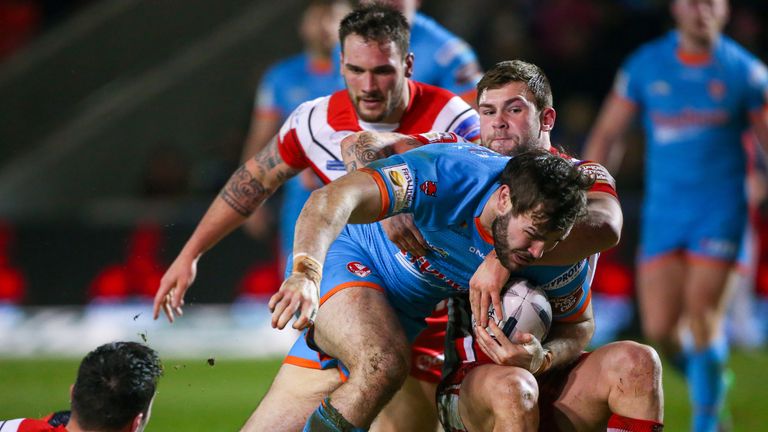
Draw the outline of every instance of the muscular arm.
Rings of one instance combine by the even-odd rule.
[[[319,289],[323,263],[328,249],[347,223],[371,223],[377,221],[381,210],[381,194],[375,180],[369,174],[359,171],[355,171],[344,176],[313,192],[304,207],[297,221],[293,248],[294,256],[293,271],[289,278],[282,284],[279,291],[270,299],[269,306],[272,311],[272,326],[282,329],[298,309],[301,313],[292,327],[300,329],[310,325],[319,306]]]
[[[613,175],[617,172],[624,154],[626,144],[622,139],[632,120],[636,111],[635,105],[615,93],[611,93],[604,103],[586,143],[583,158],[600,163],[608,169]]]
[[[545,355],[545,361],[539,373],[568,364],[577,358],[587,347],[591,339],[594,332],[594,319],[591,303],[578,320],[573,322],[561,322],[553,323],[548,337],[542,347],[551,353]]]
[[[540,265],[566,265],[575,263],[594,254],[608,249],[619,243],[623,222],[623,214],[618,200],[611,194],[604,192],[587,192],[588,212],[586,217],[575,225],[569,235],[552,250],[548,252],[540,259],[535,262]]]
[[[194,279],[196,271],[196,263],[200,256],[237,227],[283,183],[298,172],[283,161],[278,151],[276,139],[273,139],[265,148],[235,171],[212,204],[175,260],[162,279],[154,300],[154,318],[158,317],[160,308],[163,308],[170,321],[174,319],[174,311],[180,315],[184,294]]]
[[[763,109],[750,114],[750,120],[751,126],[760,144],[765,151],[768,152],[768,109]]]
[[[373,161],[387,157],[395,153],[401,153],[411,148],[420,146],[421,142],[407,135],[392,132],[378,133],[364,131],[355,133],[344,138],[340,144],[342,156],[347,172],[351,172],[367,165]]]

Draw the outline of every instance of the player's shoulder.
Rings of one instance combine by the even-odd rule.
[[[4,420],[0,420],[0,432],[66,432],[66,428],[63,426],[54,426],[44,420],[38,419],[18,418],[20,419]]]
[[[455,93],[440,87],[425,83],[411,80],[415,92],[414,97],[414,103],[423,104],[428,104],[441,103],[446,104],[457,96]]]
[[[674,53],[675,41],[677,37],[674,31],[645,42],[632,51],[627,58],[625,65],[631,67],[647,67],[658,63],[659,56],[669,53]]]
[[[418,37],[422,37],[439,43],[443,43],[450,40],[459,38],[432,18],[419,12],[414,15],[414,17],[412,28],[412,34],[414,34]]]
[[[722,35],[718,46],[717,53],[720,61],[735,64],[748,71],[753,68],[757,68],[764,65],[762,61],[745,47],[727,36]]]

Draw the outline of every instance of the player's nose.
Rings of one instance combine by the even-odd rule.
[[[543,241],[533,241],[528,249],[528,252],[536,259],[538,259],[542,257],[545,251],[545,242]]]

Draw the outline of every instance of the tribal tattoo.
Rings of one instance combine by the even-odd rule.
[[[268,189],[247,170],[245,166],[241,166],[233,175],[221,191],[220,196],[230,207],[243,216],[247,217],[259,206],[269,193]]]

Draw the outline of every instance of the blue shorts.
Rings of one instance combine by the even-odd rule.
[[[685,213],[646,208],[643,213],[640,242],[641,246],[640,261],[645,262],[675,252],[684,252],[694,256],[728,262],[735,262],[741,251],[742,242],[747,226],[747,214],[746,207],[741,205],[723,205],[713,202],[709,208],[696,212],[687,208]],[[683,204],[678,204],[676,208],[685,208]]]
[[[333,295],[346,288],[367,288],[379,290],[385,293],[390,304],[395,311],[409,341],[413,340],[426,327],[425,318],[429,316],[437,303],[445,296],[437,289],[432,290],[433,296],[423,296],[424,284],[423,280],[399,268],[396,263],[386,262],[378,257],[392,261],[392,254],[399,254],[397,248],[386,240],[383,233],[377,224],[365,226],[361,225],[353,227],[347,226],[329,249],[324,263],[320,291],[320,307]],[[314,344],[311,339],[311,333],[304,332],[295,343],[284,362],[295,365],[319,369],[338,368],[344,372],[344,367],[335,359],[313,348]],[[286,268],[292,268],[292,259],[289,259]],[[418,298],[410,296],[414,291],[418,293]],[[377,253],[369,253],[370,249]]]

